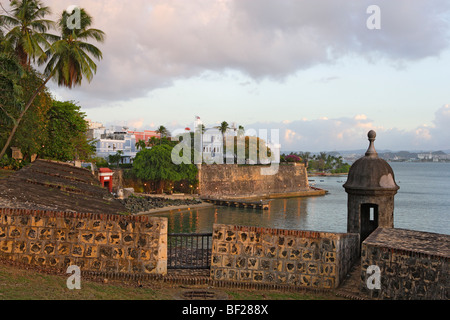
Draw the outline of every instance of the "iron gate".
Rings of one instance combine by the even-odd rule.
[[[212,246],[212,233],[199,233],[193,234],[173,233],[168,235],[168,269],[210,269],[210,262]]]

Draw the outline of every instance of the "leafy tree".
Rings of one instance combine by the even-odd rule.
[[[48,113],[53,105],[53,100],[52,96],[47,88],[44,88],[40,94],[35,99],[30,107],[30,110],[25,115],[12,141],[12,145],[20,148],[25,159],[28,159],[31,155],[35,154],[39,155],[43,145],[45,145],[48,138]],[[23,90],[23,96],[26,100],[39,85],[41,84],[42,80],[37,73],[31,70],[27,73],[27,77],[21,80]],[[8,132],[11,128],[11,126],[7,126]]]
[[[109,155],[108,158],[108,162],[111,163],[115,163],[117,168],[118,166],[119,168],[119,164],[121,160],[123,155],[123,151],[119,149],[115,155]]]
[[[0,120],[3,127],[9,124],[15,125],[16,121],[16,117],[15,113],[19,111],[23,105],[23,99],[22,101],[23,91],[21,81],[25,73],[18,60],[13,54],[5,52],[5,47],[1,45],[0,58]]]
[[[258,137],[253,137],[247,136],[239,138],[235,136],[230,138],[234,139],[234,147],[233,154],[235,161],[238,156],[238,149],[244,147],[244,153],[245,159],[250,159],[255,157],[259,160],[263,160],[267,154],[267,157],[271,157],[271,151],[264,140]],[[223,147],[224,153],[224,157],[227,153],[227,147],[225,142]],[[242,141],[246,144],[242,147]],[[257,154],[253,154],[254,151]]]
[[[158,141],[162,139],[158,139],[157,137],[151,137],[148,141],[148,145],[149,147],[153,147],[153,146],[157,145]]]
[[[73,31],[67,27],[68,12],[64,11],[61,18],[58,23],[58,28],[60,32],[60,36],[54,37],[54,41],[44,55],[36,53],[31,57],[35,58],[39,56],[38,62],[41,64],[47,63],[44,73],[45,77],[41,84],[26,101],[17,118],[14,118],[14,124],[0,153],[0,159],[8,148],[24,117],[36,98],[45,87],[49,80],[53,78],[59,85],[71,88],[76,85],[80,85],[84,77],[91,81],[97,67],[90,56],[98,60],[102,59],[102,53],[98,48],[85,41],[93,39],[99,42],[104,42],[104,34],[101,30],[89,28],[92,24],[92,17],[82,8],[80,12],[81,19],[80,23],[81,29],[74,28]],[[32,1],[14,1],[19,6],[23,3]],[[41,32],[41,37],[45,38],[44,32]],[[23,25],[26,22],[20,21]],[[26,27],[22,25],[22,28]]]
[[[196,166],[191,164],[187,165],[186,164],[176,165],[172,162],[171,155],[173,147],[167,144],[163,144],[161,145],[155,146],[151,149],[145,149],[137,153],[136,157],[133,163],[133,172],[135,173],[136,177],[145,180],[151,180],[157,182],[158,186],[158,192],[161,193],[163,192],[167,183],[178,181],[185,179],[192,181],[194,181],[197,174],[197,170]]]
[[[67,161],[77,159],[88,160],[94,155],[94,148],[87,138],[86,133],[88,129],[88,124],[85,118],[85,114],[80,111],[80,107],[69,101],[64,102],[54,101],[52,107],[47,115],[48,123],[48,138],[42,151],[42,157],[54,159],[61,161]]]

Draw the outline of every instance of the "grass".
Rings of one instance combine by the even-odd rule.
[[[129,282],[109,281],[106,283],[99,281],[85,280],[81,280],[81,290],[69,290],[66,284],[69,274],[65,277],[64,275],[51,275],[40,273],[30,270],[20,269],[7,265],[0,265],[0,300],[174,300],[184,290],[195,289],[187,286],[177,285],[159,282],[150,282],[142,284],[135,282]],[[292,293],[288,292],[227,289],[222,288],[213,290],[227,294],[229,300],[328,300],[343,299],[337,297],[331,293],[327,294],[307,294],[299,292]],[[202,290],[210,290],[210,288],[202,287]],[[197,285],[196,289],[200,289]]]

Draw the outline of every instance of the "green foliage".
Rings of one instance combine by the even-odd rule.
[[[28,164],[28,162],[24,161],[20,161],[9,157],[5,154],[0,161],[0,169],[17,170],[21,169],[22,168]]]
[[[272,153],[270,149],[264,140],[258,137],[251,136],[239,137],[234,136],[236,137],[232,137],[234,146],[233,155],[236,160],[238,156],[238,150],[243,147],[245,152],[245,159],[254,159],[255,155],[259,160],[263,160],[267,157],[271,157]],[[226,142],[224,142],[223,146],[224,154],[224,158],[227,153],[227,149]],[[256,155],[252,154],[256,151]],[[242,146],[243,142],[246,145]]]
[[[108,162],[117,166],[115,167],[119,167],[120,162],[122,158],[123,152],[124,151],[119,150],[116,154],[108,156]]]
[[[92,160],[92,161],[96,166],[98,168],[104,167],[108,167],[109,164],[107,160],[101,157],[94,157]]]
[[[136,177],[145,180],[149,180],[161,182],[173,182],[183,180],[187,180],[191,183],[196,182],[197,168],[194,164],[185,164],[175,165],[172,161],[171,155],[173,146],[166,144],[161,144],[149,149],[145,149],[136,154],[133,164],[133,171]],[[161,189],[164,183],[160,184]]]
[[[289,155],[283,154],[280,157],[281,162],[288,162],[288,157],[293,156],[301,158],[307,166],[309,171],[316,172],[342,173],[348,173],[350,166],[349,164],[344,162],[343,158],[340,156],[335,156],[328,154],[325,152],[321,152],[317,155],[313,155],[309,152],[291,152]]]
[[[49,91],[45,87],[31,105],[29,111],[25,114],[19,127],[12,141],[12,146],[19,147],[25,158],[27,159],[34,154],[39,154],[41,149],[48,139],[48,120],[47,115],[53,104],[53,100]],[[29,70],[26,77],[21,80],[21,84],[24,90],[23,96],[24,101],[28,100],[34,91],[41,85],[43,81],[40,75],[32,70]]]
[[[54,101],[52,107],[47,115],[48,121],[48,139],[42,151],[42,156],[61,161],[67,161],[76,159],[87,160],[91,158],[94,153],[94,148],[87,139],[86,134],[88,128],[88,124],[85,120],[85,114],[80,111],[80,107],[69,101],[64,102]]]
[[[83,78],[91,81],[96,71],[97,66],[92,59],[102,60],[102,53],[97,47],[86,41],[93,40],[103,43],[105,36],[101,30],[90,28],[92,24],[92,18],[85,10],[81,8],[81,28],[68,29],[66,21],[71,14],[64,11],[57,24],[50,20],[46,20],[45,16],[50,14],[50,8],[45,6],[40,0],[12,0],[10,4],[11,10],[4,15],[0,15],[0,115],[0,141],[1,145],[0,158],[4,155],[12,143],[23,148],[22,152],[30,154],[37,152],[46,139],[45,123],[42,116],[46,114],[49,98],[42,102],[42,95],[46,95],[45,86],[50,79],[55,80],[59,85],[71,88],[82,83]],[[43,153],[46,157],[62,160],[70,158],[70,150],[66,149],[67,145],[58,137],[54,130],[59,125],[52,122],[52,126],[48,132],[50,142],[55,142],[55,146],[46,143]],[[68,136],[70,143],[74,148],[73,154],[81,159],[88,157],[93,152],[92,148],[81,135]],[[37,62],[41,65],[46,64],[44,72],[45,79],[33,69],[31,62]],[[48,33],[48,29],[55,28],[60,31],[59,37]],[[23,74],[27,74],[26,84],[21,83]],[[58,153],[58,143],[63,149]],[[72,132],[76,132],[79,127],[75,126]],[[22,70],[17,66],[22,65]]]
[[[40,0],[12,0],[10,4],[11,10],[9,15],[0,15],[0,24],[8,31],[5,35],[5,39],[9,46],[13,48],[21,64],[29,67],[32,62],[45,57],[45,50],[50,47],[50,41],[55,37],[46,32],[55,24],[51,21],[44,18],[51,13],[50,8],[45,6]]]
[[[57,24],[60,34],[45,53],[45,58],[40,60],[40,64],[47,63],[44,73],[58,83],[59,86],[64,86],[70,88],[81,84],[84,76],[90,82],[97,70],[97,66],[90,56],[100,61],[103,58],[102,53],[96,46],[84,41],[93,39],[99,42],[103,42],[105,38],[104,32],[97,29],[90,28],[93,21],[91,16],[82,8],[80,12],[81,20],[81,29],[75,28],[72,30],[67,28],[67,19],[71,16],[65,10]]]
[[[3,52],[3,48],[2,46],[0,53],[0,122],[3,126],[8,124],[15,123],[16,115],[20,111],[23,106],[23,89],[21,85],[21,81],[25,74],[25,72],[19,63],[17,58],[12,53]]]

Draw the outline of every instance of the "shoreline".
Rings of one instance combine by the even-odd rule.
[[[306,197],[311,197],[322,196],[326,195],[329,191],[322,189],[316,188],[309,190],[299,191],[293,192],[279,193],[267,194],[249,195],[235,196],[212,197],[214,196],[203,197],[205,198],[203,199],[214,198],[226,200],[262,200],[281,199],[285,198]]]
[[[308,178],[311,177],[325,177],[329,176],[336,177],[347,177],[348,175],[348,173],[308,173]]]
[[[149,215],[167,212],[174,211],[174,210],[179,211],[187,211],[193,209],[200,209],[214,207],[214,204],[203,202],[199,204],[188,205],[170,206],[169,206],[161,208],[152,209],[148,211],[132,214],[132,216],[136,216]]]

